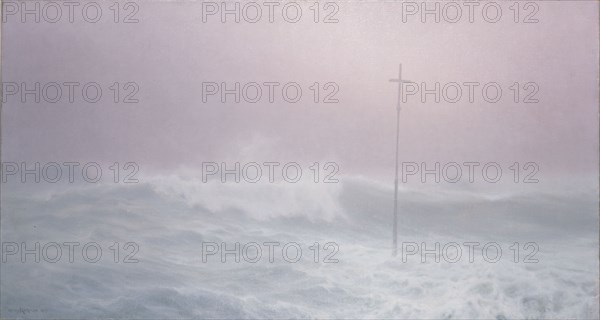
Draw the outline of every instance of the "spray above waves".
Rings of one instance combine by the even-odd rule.
[[[279,182],[241,183],[202,182],[193,175],[157,175],[142,177],[139,184],[119,185],[112,184],[88,185],[67,185],[52,192],[41,192],[40,203],[54,203],[58,207],[82,202],[93,203],[110,210],[110,201],[105,203],[102,199],[124,200],[128,203],[151,204],[157,215],[179,215],[185,212],[189,219],[204,219],[209,216],[217,221],[226,217],[261,222],[292,221],[298,226],[314,227],[318,225],[338,226],[335,232],[361,234],[383,238],[390,237],[393,208],[393,185],[359,176],[340,176],[340,182],[327,184],[304,180],[294,183]],[[576,191],[566,186],[554,185],[542,192],[521,192],[512,188],[483,189],[471,184],[421,186],[401,185],[399,189],[399,233],[430,232],[453,234],[532,235],[540,237],[559,237],[571,234],[584,234],[597,232],[597,197],[589,190]],[[35,199],[32,189],[27,192],[7,184],[3,191],[4,201],[24,196]]]

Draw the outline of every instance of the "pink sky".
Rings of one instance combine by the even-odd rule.
[[[106,90],[114,82],[134,81],[140,85],[139,104],[88,103],[21,104],[14,98],[3,105],[3,160],[70,161],[74,160],[137,161],[140,166],[170,168],[210,161],[337,161],[346,173],[387,174],[392,173],[397,87],[387,80],[396,76],[398,63],[403,63],[405,77],[418,82],[498,82],[504,90],[502,102],[490,105],[477,96],[477,103],[421,103],[414,99],[405,105],[401,117],[401,161],[495,161],[505,163],[535,161],[548,172],[598,173],[598,4],[594,1],[539,2],[538,24],[514,23],[509,16],[496,24],[482,22],[449,24],[402,22],[399,3],[341,3],[338,24],[315,24],[308,19],[298,23],[221,24],[217,20],[202,24],[200,3],[151,2],[142,4],[138,24],[7,23],[3,27],[3,82],[96,81]],[[202,82],[299,82],[305,91],[301,104],[275,103],[240,104],[202,103]],[[314,82],[331,82],[339,83],[338,104],[313,104],[308,87]],[[539,85],[538,104],[513,104],[508,88],[514,82],[524,83],[532,81]]]

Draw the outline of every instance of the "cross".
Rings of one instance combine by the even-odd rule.
[[[398,79],[390,79],[389,82],[398,82],[398,97],[397,104],[396,139],[396,147],[395,170],[395,178],[394,182],[395,186],[394,193],[394,202],[393,225],[393,248],[392,255],[395,256],[397,255],[397,238],[398,210],[398,169],[399,147],[399,130],[400,118],[402,85],[404,83],[413,83],[412,81],[404,80],[402,78],[402,64],[399,65]]]
[[[403,80],[402,77],[402,64],[400,64],[399,67],[398,75],[398,79],[390,79],[389,82],[397,82],[398,84],[398,95],[397,108],[400,109],[401,96],[402,90],[402,84],[405,83],[414,83],[414,82],[407,80]]]

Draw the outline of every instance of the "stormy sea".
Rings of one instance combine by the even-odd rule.
[[[333,184],[297,183],[209,183],[176,175],[156,175],[134,184],[67,185],[38,188],[4,185],[2,191],[2,223],[1,314],[8,318],[38,319],[127,318],[143,319],[344,318],[379,319],[598,319],[598,189],[573,186],[595,185],[576,181],[525,190],[509,186],[504,192],[490,191],[469,184],[423,188],[399,186],[398,254],[392,253],[393,184],[350,175]]]

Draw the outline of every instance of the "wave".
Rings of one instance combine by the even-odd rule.
[[[393,206],[393,187],[362,177],[344,177],[343,183],[328,185],[310,183],[286,184],[238,184],[205,183],[176,176],[155,176],[134,185],[67,186],[54,192],[26,193],[2,189],[2,242],[40,243],[76,241],[81,243],[98,242],[106,254],[98,264],[84,261],[49,263],[21,263],[19,256],[11,256],[1,269],[1,315],[10,318],[314,318],[489,318],[493,319],[530,318],[598,318],[598,232],[597,199],[592,192],[521,192],[489,193],[470,187],[425,189],[402,186],[399,193],[399,243],[426,244],[430,249],[436,243],[495,242],[505,250],[502,261],[491,263],[481,260],[482,248],[474,251],[479,259],[472,263],[463,259],[456,263],[432,260],[422,261],[419,256],[391,256],[391,222]],[[305,253],[297,263],[290,263],[280,258],[273,262],[263,259],[257,263],[229,260],[223,264],[217,255],[207,263],[202,260],[202,244],[207,242],[221,244],[278,242],[299,244]],[[115,242],[139,244],[138,263],[115,263],[110,248]],[[539,247],[535,263],[513,262],[510,247],[515,243],[535,242]],[[326,243],[336,243],[335,263],[324,263],[324,258],[334,251],[323,248]],[[320,247],[319,263],[315,263],[311,247],[316,242]]]

